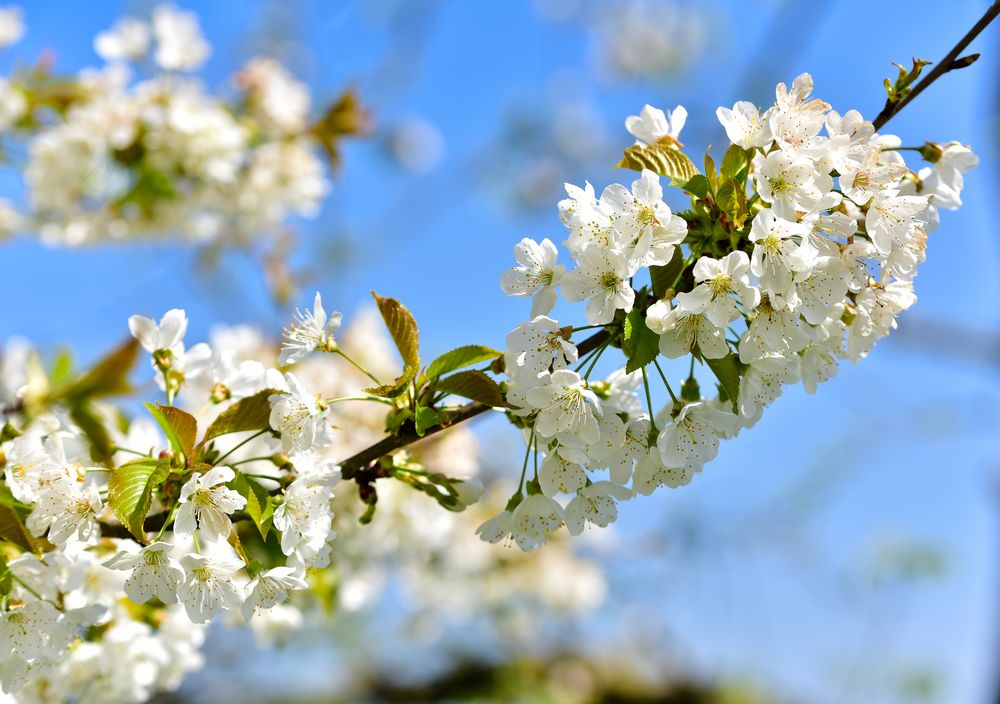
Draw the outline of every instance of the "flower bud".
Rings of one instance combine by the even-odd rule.
[[[211,390],[210,395],[212,402],[217,404],[229,400],[231,397],[231,391],[227,386],[220,382],[214,385]]]
[[[477,477],[470,477],[454,481],[453,487],[457,494],[457,500],[462,507],[466,507],[477,503],[481,497],[484,491],[484,486],[482,481]]]
[[[943,148],[938,144],[927,141],[919,150],[922,157],[927,161],[931,163],[937,163],[941,158],[943,154]]]

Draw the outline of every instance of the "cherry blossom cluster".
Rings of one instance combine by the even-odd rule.
[[[913,280],[941,208],[959,208],[964,174],[979,162],[969,148],[956,142],[905,148],[898,137],[881,134],[854,109],[842,115],[812,95],[812,78],[802,73],[790,86],[778,84],[775,103],[764,111],[746,101],[716,111],[730,143],[718,171],[709,155],[702,174],[681,150],[679,138],[688,114],[681,105],[668,113],[647,105],[625,124],[637,141],[620,164],[642,172],[630,187],[615,183],[601,192],[568,184],[558,211],[568,233],[563,246],[573,266],[567,271],[552,240],[523,239],[513,250],[518,265],[504,273],[501,287],[510,296],[532,296],[531,318],[508,334],[505,355],[509,417],[524,430],[527,448],[519,486],[505,511],[478,529],[490,543],[511,539],[524,549],[538,548],[561,525],[576,535],[588,524],[606,526],[617,518],[617,503],[661,486],[684,486],[718,453],[720,442],[753,425],[786,384],[802,383],[810,393],[836,373],[841,358],[856,362],[896,326],[896,317],[914,303]],[[586,326],[563,325],[549,316],[559,297],[570,303],[586,301]],[[602,380],[591,378],[599,358],[610,346],[622,348],[628,365]],[[675,213],[665,202],[661,173],[691,198],[691,208]],[[687,376],[676,394],[661,365],[687,356]],[[653,407],[650,378],[668,392],[670,401],[659,409]],[[930,164],[914,172],[902,158],[905,150],[917,151]],[[585,356],[571,339],[582,330],[596,331]],[[719,392],[701,395],[699,375],[712,372]]]
[[[328,580],[317,576],[339,555],[346,607],[357,608],[379,592],[370,580],[384,557],[363,550],[359,537],[336,547],[334,487],[347,514],[358,502],[358,492],[341,482],[337,460],[383,437],[386,411],[385,399],[354,392],[372,376],[392,374],[395,365],[374,322],[361,321],[349,340],[339,341],[341,314],[327,314],[317,293],[313,309],[298,313],[286,331],[280,355],[247,328],[219,331],[210,343],[184,345],[188,319],[182,310],[170,310],[157,321],[137,314],[128,321],[134,341],[77,377],[59,360],[50,372],[26,343],[12,343],[0,358],[0,466],[3,470],[0,497],[0,689],[23,700],[143,701],[155,691],[176,688],[185,673],[198,666],[205,624],[221,614],[231,623],[248,623],[264,637],[280,637],[303,622],[301,610],[285,603],[291,593],[309,589],[314,596]],[[409,477],[426,476],[416,458],[428,458],[436,473],[452,470],[465,478],[447,481],[449,505],[456,516],[483,492],[476,474],[476,445],[467,432],[452,432],[397,461]],[[137,347],[149,354],[151,368],[168,404],[147,404],[150,416],[124,421],[123,411],[103,399],[119,388]],[[426,523],[470,535],[476,522]],[[404,503],[402,493],[381,489],[389,507]],[[385,532],[403,518],[386,507]],[[535,582],[518,589],[521,594],[539,594],[545,585]],[[426,536],[410,548],[424,550],[441,543]],[[356,515],[346,524],[348,536],[355,533]],[[364,364],[344,349],[362,350]]]
[[[157,5],[147,20],[128,16],[97,36],[93,46],[105,65],[67,77],[54,74],[47,59],[0,80],[0,137],[19,146],[13,153],[24,155],[12,165],[23,173],[27,188],[25,208],[0,200],[0,234],[30,233],[51,244],[78,245],[100,241],[171,237],[212,244],[246,243],[279,235],[291,216],[314,217],[330,187],[320,149],[336,156],[336,139],[355,129],[345,117],[337,126],[311,115],[312,101],[308,88],[272,58],[255,57],[233,75],[230,90],[214,96],[195,74],[212,55],[194,14],[170,4]],[[353,105],[349,99],[339,106],[346,110]]]

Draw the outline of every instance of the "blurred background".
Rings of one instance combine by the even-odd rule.
[[[789,388],[752,431],[724,444],[718,458],[687,488],[630,501],[614,528],[584,535],[573,548],[595,570],[556,575],[550,589],[575,593],[573,609],[540,608],[527,618],[465,611],[442,620],[410,607],[389,566],[379,580],[378,595],[312,622],[282,645],[258,645],[248,631],[215,628],[206,645],[206,666],[166,701],[220,701],[857,702],[998,702],[1000,696],[1000,238],[989,209],[997,202],[999,25],[972,45],[984,57],[973,67],[944,77],[889,124],[906,144],[955,140],[971,145],[983,161],[967,178],[962,211],[944,212],[916,285],[919,302],[861,366],[846,366],[813,397]],[[982,0],[780,2],[775,0],[526,0],[490,3],[453,0],[262,0],[237,3],[214,0],[181,5],[197,11],[214,50],[206,75],[221,86],[236,67],[257,53],[277,57],[309,84],[319,105],[350,84],[373,115],[374,133],[348,145],[331,195],[318,219],[295,223],[298,241],[290,260],[302,277],[296,304],[307,304],[315,289],[348,317],[367,306],[369,288],[404,300],[420,322],[423,347],[432,356],[468,342],[502,346],[504,334],[527,315],[527,302],[502,296],[497,282],[521,236],[563,238],[555,206],[565,181],[603,186],[633,177],[612,168],[630,140],[622,121],[647,103],[691,112],[682,139],[692,157],[726,140],[714,108],[745,99],[767,106],[775,84],[809,70],[819,96],[842,112],[855,107],[871,120],[885,101],[882,79],[915,56],[937,61],[987,8]],[[191,320],[188,341],[202,340],[218,323],[250,324],[276,336],[290,311],[274,302],[258,262],[241,251],[226,252],[210,267],[194,248],[161,243],[50,250],[31,238],[0,243],[5,283],[0,338],[26,336],[46,350],[71,344],[86,361],[127,334],[126,317],[184,307]],[[152,2],[24,2],[29,33],[13,55],[30,58],[50,49],[64,71],[98,64],[91,38],[124,13],[147,14]],[[486,475],[512,487],[522,452],[516,433],[497,419],[476,425]],[[5,177],[2,195],[17,199],[19,183]],[[4,71],[28,59],[7,56]],[[436,589],[432,565],[425,589]]]

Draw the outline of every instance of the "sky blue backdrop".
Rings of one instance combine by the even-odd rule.
[[[963,211],[944,214],[916,284],[920,302],[901,322],[908,343],[887,341],[861,367],[847,367],[815,397],[788,391],[754,431],[724,446],[719,459],[688,489],[639,501],[621,530],[624,537],[647,534],[678,516],[695,516],[721,534],[757,510],[772,517],[801,504],[782,499],[782,487],[819,466],[841,477],[811,495],[815,504],[805,519],[776,520],[760,541],[776,550],[715,548],[694,558],[673,553],[631,563],[614,574],[644,596],[657,619],[682,634],[678,650],[706,671],[726,675],[761,671],[793,691],[830,701],[891,671],[930,666],[942,676],[948,702],[979,702],[994,685],[998,534],[997,470],[1000,445],[998,361],[969,360],[998,330],[1000,248],[992,208],[997,203],[996,101],[998,26],[973,46],[985,54],[980,64],[942,79],[890,125],[908,143],[954,139],[973,145],[983,165],[968,177]],[[317,266],[325,301],[348,314],[367,303],[368,289],[402,298],[417,316],[427,356],[467,342],[501,345],[504,334],[527,314],[525,302],[502,297],[497,280],[520,236],[563,238],[555,207],[528,213],[503,208],[473,173],[497,137],[499,119],[516,103],[544,107],[567,87],[596,106],[616,149],[631,143],[620,122],[647,102],[666,107],[684,102],[691,112],[684,140],[693,155],[725,142],[713,110],[742,98],[768,103],[773,84],[809,70],[821,96],[842,111],[855,107],[871,119],[885,99],[880,81],[911,56],[939,59],[986,7],[983,1],[862,2],[822,3],[775,32],[780,2],[715,2],[709,6],[711,38],[694,66],[678,80],[609,82],[593,75],[590,39],[579,23],[545,21],[530,2],[429,2],[423,39],[408,45],[378,21],[383,4],[295,2],[304,19],[290,23],[299,45],[292,62],[320,97],[333,95],[346,83],[354,83],[383,126],[416,116],[433,124],[444,138],[444,158],[430,174],[408,174],[386,159],[378,139],[347,146],[345,168],[319,222],[305,226],[307,245],[298,263]],[[56,250],[26,239],[0,245],[4,276],[0,337],[24,335],[47,347],[69,342],[87,359],[125,335],[128,315],[185,307],[191,319],[189,341],[200,340],[215,323],[253,322],[275,331],[288,314],[274,307],[255,267],[242,255],[228,256],[214,275],[194,272],[195,252],[172,244]],[[0,64],[9,67],[54,47],[58,66],[68,70],[97,63],[90,40],[130,3],[29,2],[29,36]],[[945,579],[857,606],[847,594],[866,578],[857,562],[900,537],[919,537],[943,548],[948,559]],[[207,76],[220,86],[263,30],[259,3],[193,2],[216,49]],[[326,238],[346,236],[353,244],[345,265],[313,258]],[[574,174],[598,186],[630,178],[609,163]],[[953,335],[942,323],[972,331],[954,355],[933,348]],[[482,431],[502,449],[513,447],[499,428]],[[613,609],[595,628],[617,628],[622,615]],[[385,66],[385,57],[397,50],[413,59]],[[0,181],[13,198],[20,192],[15,179]]]

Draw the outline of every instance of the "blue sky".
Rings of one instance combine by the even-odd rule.
[[[997,199],[996,90],[1000,27],[993,27],[973,46],[984,58],[971,69],[947,75],[889,125],[908,144],[955,139],[973,146],[983,162],[968,178],[962,211],[944,213],[915,287],[920,301],[900,322],[910,344],[886,341],[858,368],[847,366],[814,397],[790,389],[756,428],[729,444],[690,488],[638,501],[620,529],[625,537],[653,533],[675,517],[692,514],[722,534],[764,506],[787,510],[800,504],[781,493],[790,483],[826,467],[843,476],[821,492],[807,520],[774,519],[779,544],[798,530],[808,535],[802,545],[733,546],[730,536],[708,544],[720,560],[692,560],[679,575],[674,553],[614,569],[613,579],[648,578],[658,621],[687,635],[687,654],[705,671],[730,675],[753,672],[820,701],[851,701],[850,685],[870,676],[871,661],[892,668],[929,663],[942,674],[947,702],[981,702],[992,685],[997,583],[1000,368],[932,352],[942,322],[971,330],[973,342],[1000,329],[1000,243],[988,210]],[[304,244],[296,262],[316,270],[324,300],[349,315],[368,300],[368,289],[402,298],[419,320],[426,357],[466,343],[501,345],[504,334],[528,313],[524,301],[502,297],[497,280],[521,236],[562,238],[555,207],[513,210],[480,175],[484,164],[498,163],[501,122],[516,106],[542,117],[567,98],[587,105],[604,131],[610,158],[582,163],[571,179],[603,186],[632,176],[612,169],[614,154],[631,142],[620,123],[647,102],[667,108],[683,102],[691,113],[683,138],[692,156],[725,141],[713,110],[743,98],[766,104],[776,82],[810,70],[818,95],[843,112],[854,107],[873,118],[885,100],[881,80],[914,55],[937,61],[987,7],[982,1],[933,2],[697,2],[711,23],[706,45],[683,74],[668,80],[609,80],[595,69],[592,25],[578,20],[548,21],[533,2],[425,2],[407,19],[409,31],[392,30],[380,19],[393,3],[299,1],[297,20],[289,21],[286,57],[322,98],[351,83],[372,108],[381,131],[374,139],[347,146],[344,169],[319,221],[302,224]],[[242,254],[229,255],[214,273],[196,272],[196,251],[175,245],[139,245],[57,251],[23,239],[2,244],[5,301],[0,336],[24,335],[47,347],[70,342],[87,359],[126,335],[126,317],[185,307],[191,319],[189,341],[201,340],[213,324],[251,322],[276,332],[288,313],[271,303],[257,267]],[[90,39],[125,10],[141,11],[144,3],[46,1],[27,6],[28,38],[0,61],[9,68],[55,46],[59,68],[97,65]],[[876,601],[843,598],[841,582],[878,546],[907,537],[940,546],[948,560],[945,578]],[[197,10],[216,49],[206,74],[216,86],[249,55],[269,24],[266,3],[184,3]],[[413,118],[431,123],[443,139],[443,157],[431,172],[408,173],[387,157],[381,134]],[[350,257],[337,263],[319,254],[347,237]],[[595,628],[614,628],[620,615],[613,608]],[[0,181],[12,198],[20,192],[15,178]],[[486,425],[485,438],[505,437],[500,427]],[[311,286],[297,302],[311,301]]]

